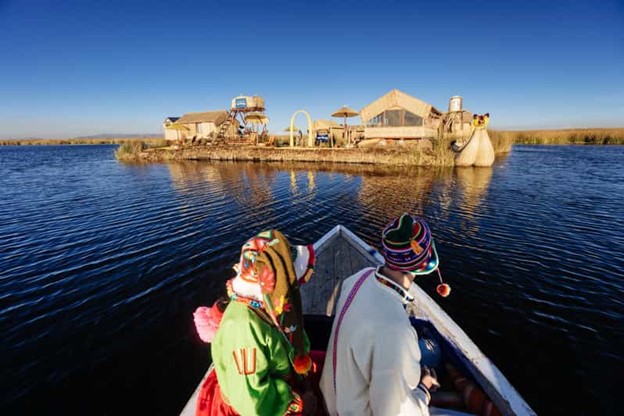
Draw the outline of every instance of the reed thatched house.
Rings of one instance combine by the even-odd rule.
[[[401,91],[395,89],[360,110],[360,116],[364,125],[364,139],[409,139],[432,138],[437,137],[437,131],[443,113],[430,104],[420,100]]]
[[[229,112],[222,110],[218,111],[214,111],[187,113],[168,125],[165,125],[165,138],[168,140],[182,140],[194,138],[199,139],[203,139],[213,137],[217,135],[222,125],[227,121],[228,125],[226,134],[230,135],[234,135],[238,133],[239,123],[235,122],[233,124],[229,118]],[[165,124],[169,120],[173,118],[167,118]]]
[[[170,141],[174,141],[179,139],[179,135],[178,131],[174,128],[169,128],[180,118],[178,117],[168,117],[164,120],[163,124],[165,139]]]

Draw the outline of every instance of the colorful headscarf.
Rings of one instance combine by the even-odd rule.
[[[228,283],[235,295],[257,301],[259,306],[269,315],[275,325],[284,335],[294,348],[296,355],[293,365],[299,374],[306,374],[312,364],[305,346],[305,335],[303,329],[303,316],[299,285],[308,281],[312,274],[315,257],[313,247],[309,245],[292,247],[285,236],[280,231],[274,230],[262,232],[250,239],[243,245],[239,262],[237,266],[237,275]]]

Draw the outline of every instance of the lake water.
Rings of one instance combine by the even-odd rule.
[[[296,243],[313,242],[339,222],[378,248],[380,230],[390,218],[407,210],[426,217],[432,228],[446,281],[454,288],[446,300],[435,295],[435,277],[417,280],[495,363],[539,415],[624,415],[624,405],[620,398],[624,366],[624,147],[517,146],[492,168],[432,170],[426,169],[379,170],[360,166],[329,168],[323,166],[249,163],[192,163],[129,165],[115,161],[113,146],[0,147],[0,316],[2,373],[0,411],[1,415],[46,414],[116,415],[127,414],[177,415],[208,366],[209,349],[195,334],[192,313],[197,306],[211,304],[219,293],[246,238],[270,226],[282,230]]]

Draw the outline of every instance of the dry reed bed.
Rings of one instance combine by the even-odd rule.
[[[588,128],[586,129],[537,130],[507,131],[494,132],[494,135],[500,135],[516,144],[624,144],[624,128]],[[489,131],[491,137],[493,132]]]
[[[124,137],[122,138],[77,138],[55,139],[8,139],[0,140],[0,146],[14,146],[37,145],[43,146],[48,145],[108,145],[112,144],[123,145],[124,143],[131,142],[141,141],[152,147],[161,146],[165,146],[167,141],[160,137]]]
[[[196,147],[176,150],[164,149],[146,149],[135,154],[118,155],[118,160],[149,162],[178,161],[188,160],[203,161],[213,160],[230,161],[297,162],[332,163],[369,164],[403,166],[415,166],[424,165],[431,166],[440,165],[429,152],[412,149],[390,148],[361,149],[325,148],[272,148],[240,145],[236,146],[224,146]]]

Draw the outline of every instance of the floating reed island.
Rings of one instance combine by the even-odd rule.
[[[405,166],[447,166],[452,165],[454,156],[449,147],[445,150],[435,149],[432,145],[428,148],[416,148],[412,146],[392,145],[386,147],[338,148],[273,147],[243,144],[230,145],[199,146],[176,148],[149,148],[140,143],[130,143],[120,147],[115,154],[119,161],[138,162],[162,162],[191,160],[196,161],[238,161],[261,162],[312,162]]]
[[[133,144],[121,147],[116,153],[118,159],[124,161],[149,162],[192,160],[251,161],[278,162],[320,162],[406,166],[492,166],[496,152],[509,152],[511,143],[500,146],[491,143],[483,125],[480,139],[471,140],[475,130],[472,113],[462,108],[462,96],[451,97],[448,112],[442,112],[432,105],[398,90],[394,89],[358,111],[344,105],[332,113],[331,117],[343,119],[342,125],[332,120],[312,120],[304,109],[293,112],[286,137],[268,133],[264,98],[257,96],[239,96],[234,98],[228,110],[187,113],[179,117],[168,116],[163,122],[164,138],[169,145],[163,148],[154,148]],[[295,128],[295,118],[299,115],[305,116],[307,129]],[[348,125],[347,118],[361,117],[361,124]],[[482,149],[488,150],[486,156],[480,156]]]
[[[458,96],[451,97],[448,112],[442,112],[432,105],[401,91],[394,89],[358,111],[345,105],[331,113],[331,117],[343,120],[342,124],[332,120],[312,120],[305,110],[295,111],[286,130],[290,136],[282,137],[268,133],[265,100],[259,96],[236,96],[227,110],[186,113],[179,117],[175,116],[166,117],[163,123],[164,139],[170,144],[165,148],[150,148],[133,145],[122,147],[116,152],[118,160],[148,162],[191,160],[256,161],[275,162],[321,162],[411,166],[454,166],[457,159],[457,147],[451,146],[454,141],[471,143],[465,148],[472,149],[478,141],[470,141],[472,131],[472,114],[462,108],[462,98]],[[488,158],[472,158],[473,152],[462,158],[462,165],[490,166],[494,159],[494,149],[490,144]],[[295,118],[299,115],[304,116],[307,123],[306,130],[295,126]],[[361,117],[361,124],[347,124],[347,118]]]
[[[288,146],[288,137],[280,137],[274,140],[273,144],[263,143],[224,143],[163,146],[158,146],[142,141],[129,141],[121,145],[115,152],[117,160],[128,162],[164,162],[189,160],[196,161],[237,161],[260,162],[315,162],[408,166],[456,166],[458,161],[457,153],[453,151],[454,136],[445,136],[434,139],[423,139],[416,141],[379,139],[363,140],[355,144],[344,147],[319,146],[313,147]],[[509,153],[512,144],[508,136],[501,136],[491,141],[495,154]]]

